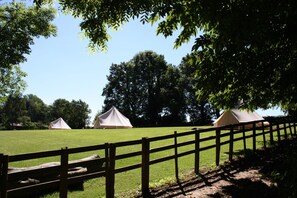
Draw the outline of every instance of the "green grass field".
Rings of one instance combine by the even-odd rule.
[[[0,153],[11,155],[33,152],[52,150],[57,150],[63,147],[73,148],[77,147],[133,140],[137,140],[143,137],[153,137],[171,134],[175,131],[180,132],[190,131],[192,127],[162,127],[160,128],[144,128],[122,129],[110,129],[106,130],[100,129],[68,130],[55,130],[11,131],[0,131]],[[115,188],[117,194],[140,188],[141,180],[141,170],[137,169],[126,172],[117,174],[115,180],[116,185]],[[150,181],[152,186],[169,181],[173,181],[175,177],[174,168],[174,160],[164,162],[151,166],[150,171]],[[99,178],[90,180],[84,183],[84,191],[74,191],[69,193],[69,197],[105,197],[105,178]],[[194,154],[179,158],[179,165],[180,175],[194,168]],[[215,163],[215,150],[211,149],[201,153],[201,166],[214,167]],[[58,161],[58,158],[44,158],[42,159],[18,162],[9,164],[11,166],[20,167],[33,166],[52,161]],[[122,167],[129,164],[141,163],[140,157],[134,157],[124,160],[117,161],[116,167]],[[140,146],[133,146],[123,147],[117,150],[117,154],[140,150]],[[174,154],[174,150],[170,150],[151,155],[150,159],[158,158]],[[173,143],[171,139],[152,143],[151,148],[163,146]],[[228,144],[221,147],[221,162],[228,158]],[[69,160],[83,158],[97,152],[91,152],[71,155]],[[243,149],[243,143],[241,141],[234,144],[234,151]],[[181,142],[194,139],[194,135],[181,137],[178,141]],[[179,152],[193,149],[194,145],[179,148]],[[257,148],[262,147],[262,137],[257,137]],[[247,148],[252,149],[252,141],[250,138],[247,142]],[[210,133],[204,133],[202,137],[214,135],[214,131]],[[45,197],[58,197],[58,193],[54,193]],[[203,146],[214,143],[214,141],[203,143]],[[103,152],[98,154],[104,156]],[[221,141],[225,141],[223,137]]]

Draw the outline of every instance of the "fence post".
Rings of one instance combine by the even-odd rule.
[[[281,138],[280,134],[280,130],[279,123],[277,123],[277,132],[278,140],[278,144],[280,144]]]
[[[8,171],[8,167],[9,157],[6,155],[1,154],[1,162],[0,166],[1,170],[0,175],[0,191],[1,189],[0,196],[2,198],[7,198],[7,181]]]
[[[232,124],[230,130],[230,135],[229,150],[229,161],[232,161],[233,155],[233,145],[234,141],[233,143],[234,137],[234,128]]]
[[[294,134],[296,138],[296,118],[294,116],[293,120]]]
[[[145,197],[149,197],[150,194],[149,189],[149,153],[150,147],[148,138],[142,138],[142,196]]]
[[[109,143],[109,164],[108,169],[106,182],[109,182],[106,185],[107,189],[106,190],[106,197],[109,198],[114,198],[114,194],[115,190],[114,191],[115,185],[115,161],[116,149],[115,145],[111,143],[110,145]]]
[[[291,138],[293,138],[293,134],[292,125],[291,126],[293,119],[291,116],[289,119],[289,126]]]
[[[289,125],[289,129],[291,138],[293,138],[292,128],[291,124],[292,118],[291,117],[288,119],[286,120],[289,120],[288,125]]]
[[[4,157],[3,159],[4,154],[0,153],[0,198],[1,198],[1,194],[2,180],[2,175],[3,169],[2,171],[3,167],[3,165]]]
[[[67,198],[68,182],[67,178],[68,176],[68,152],[67,147],[61,149],[61,159],[60,172],[60,190],[59,197],[62,198]]]
[[[198,175],[199,173],[200,157],[200,132],[198,131],[196,131],[195,136],[195,166],[194,164],[195,170],[195,174]]]
[[[106,197],[109,197],[110,186],[109,177],[110,173],[109,175],[110,165],[109,148],[109,144],[107,143],[105,143],[105,189]]]
[[[246,143],[245,130],[245,124],[242,125],[243,141],[244,151],[244,155],[246,155]]]
[[[216,129],[216,166],[220,165],[219,164],[220,158],[220,129]]]
[[[262,121],[262,128],[263,138],[263,142],[264,144],[263,145],[266,150],[266,143],[265,130],[264,121]]]
[[[253,122],[253,152],[257,151],[256,150],[256,124],[257,123]]]
[[[288,139],[287,132],[286,120],[285,119],[283,123],[284,131],[285,139],[287,140]]]
[[[175,158],[175,173],[176,181],[179,182],[178,166],[178,155],[177,157],[178,153],[177,138],[177,131],[174,131],[174,148],[175,154],[174,152]]]
[[[270,121],[269,125],[270,123],[270,144],[273,145],[274,144],[273,131],[273,125]]]

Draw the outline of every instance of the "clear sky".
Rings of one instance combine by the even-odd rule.
[[[62,98],[69,101],[82,99],[81,100],[87,103],[92,111],[90,115],[92,121],[97,111],[101,109],[104,99],[101,95],[104,87],[107,83],[106,77],[109,73],[109,68],[113,62],[117,64],[131,60],[137,53],[147,50],[151,50],[159,54],[164,55],[166,62],[177,66],[181,61],[182,57],[191,52],[191,48],[193,44],[193,40],[177,49],[173,49],[174,41],[177,35],[165,39],[162,35],[156,36],[156,26],[144,25],[137,21],[128,23],[119,31],[110,32],[111,39],[108,43],[108,51],[91,54],[87,46],[89,42],[87,39],[82,39],[81,32],[78,19],[60,14],[56,18],[53,23],[58,27],[58,35],[47,39],[41,38],[35,39],[35,44],[31,46],[32,52],[27,57],[27,62],[21,65],[22,70],[29,74],[25,79],[28,85],[24,94],[34,94],[43,100],[46,104],[50,105],[57,99]],[[266,111],[258,111],[262,116],[273,115],[278,115],[283,114],[279,109]]]

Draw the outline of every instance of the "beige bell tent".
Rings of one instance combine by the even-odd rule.
[[[216,127],[224,126],[234,124],[249,122],[256,121],[262,121],[265,119],[258,114],[258,113],[250,111],[235,109],[233,109],[229,111],[226,111],[212,124]],[[247,128],[252,128],[252,124],[248,126],[244,126]],[[269,124],[268,122],[264,122],[264,125],[268,125]],[[261,123],[260,122],[258,126],[260,126],[263,124]]]
[[[114,107],[111,108],[111,109],[104,113],[98,116],[94,124],[94,128],[132,128],[133,126],[131,124],[129,119],[122,114]]]
[[[56,120],[52,121],[49,125],[49,129],[71,129],[65,121],[60,117],[61,118],[59,118]]]

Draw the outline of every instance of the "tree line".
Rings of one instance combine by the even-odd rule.
[[[58,99],[54,101],[52,105],[46,105],[40,98],[35,95],[31,94],[25,95],[17,94],[19,95],[9,95],[5,103],[0,106],[0,128],[11,129],[43,129],[48,128],[49,123],[57,118],[62,117],[71,128],[78,129],[85,128],[89,123],[89,114],[91,111],[86,103],[81,100],[76,100],[68,101],[65,99]]]
[[[199,101],[196,96],[196,92],[195,88],[196,84],[195,72],[196,66],[190,62],[191,54],[184,57],[179,66],[174,66],[166,62],[163,55],[160,55],[152,51],[147,51],[136,54],[130,61],[117,64],[112,64],[110,68],[110,73],[107,77],[108,82],[103,91],[102,95],[105,96],[103,112],[114,106],[115,106],[125,115],[129,118],[133,125],[140,126],[160,126],[192,124],[198,125],[211,123],[211,119],[217,115],[218,111],[212,108],[211,104],[206,100]]]

